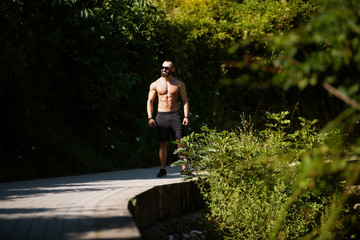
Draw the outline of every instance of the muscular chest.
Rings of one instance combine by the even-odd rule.
[[[170,83],[166,83],[164,84],[159,84],[157,87],[157,93],[160,95],[177,95],[179,91],[179,86]]]

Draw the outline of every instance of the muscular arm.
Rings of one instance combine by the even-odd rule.
[[[187,95],[185,84],[181,84],[180,89],[180,95],[183,105],[184,111],[184,115],[185,117],[189,117],[189,104],[188,100]],[[189,124],[189,120],[188,118],[184,118],[183,123],[183,125],[187,125]]]
[[[149,94],[148,95],[147,106],[147,110],[148,118],[152,118],[153,110],[153,104],[157,94],[156,91],[156,84],[154,83],[153,82],[150,86]],[[152,127],[156,126],[155,120],[154,119],[150,119],[149,122],[149,126]]]

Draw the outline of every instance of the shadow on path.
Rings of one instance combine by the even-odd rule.
[[[5,183],[0,183],[0,239],[19,239],[24,240],[37,239],[139,239],[138,235],[132,233],[136,227],[127,209],[128,200],[138,191],[160,185],[181,181],[180,167],[167,168],[168,175],[162,178],[155,177],[160,167],[127,170],[94,174],[43,179]],[[124,234],[127,230],[130,234]]]
[[[69,216],[63,217],[42,217],[28,218],[24,217],[17,219],[0,220],[0,239],[10,239],[33,240],[49,239],[50,240],[73,239],[99,239],[95,232],[108,231],[116,231],[122,228],[126,228],[132,221],[131,217],[123,217],[125,216],[100,218],[88,217],[78,217],[80,216],[73,217]],[[115,237],[110,237],[107,239],[140,239],[137,237]],[[100,239],[106,239],[105,237]]]
[[[53,193],[60,193],[77,191],[81,191],[85,192],[90,191],[101,191],[108,186],[108,183],[112,181],[120,181],[116,188],[122,187],[121,181],[127,181],[122,185],[129,186],[129,182],[140,183],[149,180],[156,180],[160,181],[163,179],[180,179],[180,167],[167,168],[168,175],[162,178],[157,178],[156,175],[160,167],[153,167],[151,168],[126,170],[85,175],[38,179],[33,180],[4,183],[0,183],[0,200],[18,198],[25,198],[30,196]]]

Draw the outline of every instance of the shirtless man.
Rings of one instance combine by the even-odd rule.
[[[149,121],[149,127],[157,129],[157,138],[160,143],[159,154],[161,168],[156,177],[161,177],[166,175],[167,143],[170,139],[171,135],[174,135],[176,140],[180,140],[183,136],[183,125],[189,125],[189,105],[185,85],[185,84],[171,75],[176,70],[172,61],[167,60],[162,64],[161,71],[161,77],[151,84],[147,102],[147,110]],[[182,119],[179,113],[178,99],[179,95],[183,104],[185,118]],[[156,118],[153,118],[153,105],[156,95],[158,98],[158,106]],[[186,167],[186,166],[182,164],[182,174]],[[182,147],[179,143],[178,147]]]

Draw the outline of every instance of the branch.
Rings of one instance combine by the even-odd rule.
[[[342,93],[335,88],[331,85],[325,82],[323,82],[323,86],[327,91],[331,93],[335,96],[341,100],[354,108],[359,111],[360,111],[360,104],[346,95]]]

